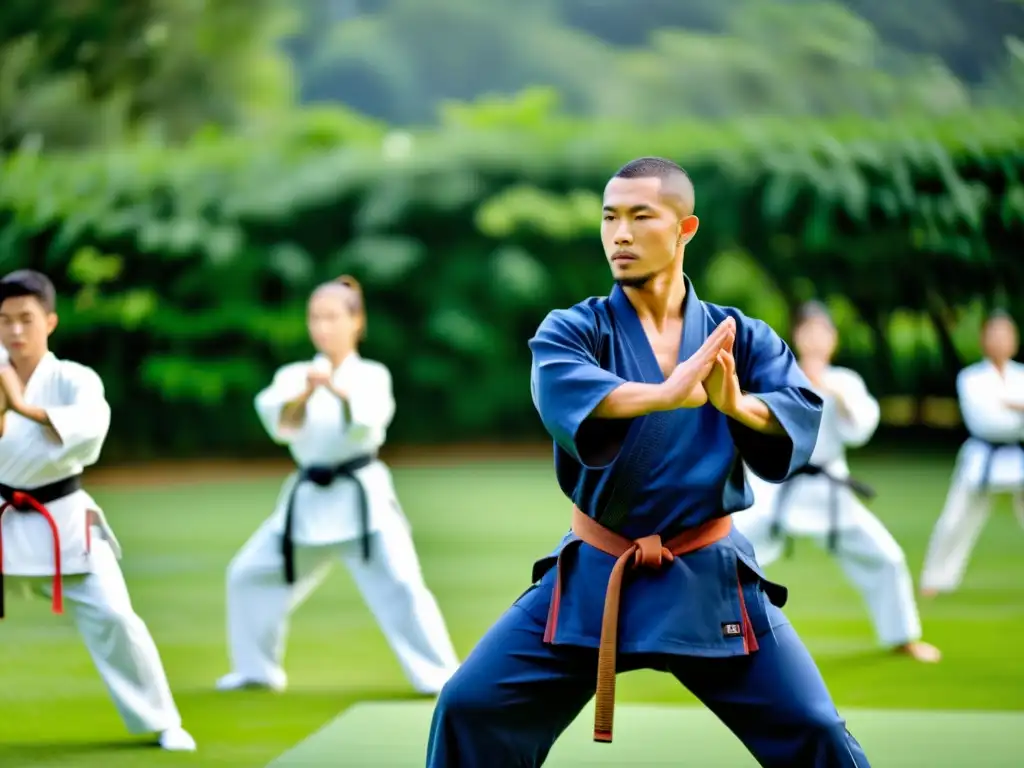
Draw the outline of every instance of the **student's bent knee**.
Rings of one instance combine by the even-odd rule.
[[[893,572],[898,572],[907,568],[907,563],[905,555],[902,549],[894,543],[894,546],[885,547],[878,553],[877,560],[878,566]]]
[[[243,585],[253,580],[258,571],[253,565],[252,560],[243,552],[235,556],[230,562],[226,571],[226,580],[229,588]]]
[[[107,630],[120,635],[127,635],[142,631],[147,631],[145,623],[134,611],[130,605],[124,606],[106,606],[99,611],[91,618]]]
[[[244,580],[245,570],[242,563],[236,556],[229,564],[226,570],[226,583],[229,588],[237,585]]]

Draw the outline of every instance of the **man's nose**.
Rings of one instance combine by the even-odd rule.
[[[628,225],[623,221],[616,230],[614,240],[617,245],[630,245],[633,241],[632,232]]]

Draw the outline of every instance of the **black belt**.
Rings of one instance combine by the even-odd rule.
[[[845,487],[867,502],[876,496],[875,490],[870,486],[852,477],[838,477],[819,465],[808,464],[796,471],[793,475],[818,476],[826,478],[830,484],[829,512],[830,522],[827,543],[828,551],[833,554],[837,551],[839,531],[839,490]],[[773,539],[784,535],[783,519],[785,514],[785,505],[792,490],[792,483],[785,482],[779,492],[775,504],[771,532]],[[793,549],[793,538],[785,533],[785,556],[791,558]]]
[[[29,497],[44,505],[65,497],[82,489],[82,475],[79,474],[32,489],[17,489],[0,483],[0,497],[13,508],[21,512],[33,511],[32,507],[24,501],[24,497]]]
[[[338,479],[351,479],[355,484],[358,496],[361,541],[364,560],[368,561],[370,556],[369,507],[368,497],[365,487],[354,473],[359,470],[368,466],[377,459],[376,455],[363,455],[342,464],[331,466],[313,466],[300,468],[298,477],[289,495],[287,504],[281,545],[284,562],[284,574],[286,583],[291,584],[295,583],[294,545],[292,534],[295,496],[299,487],[305,480],[321,487],[329,486]]]
[[[1016,447],[1021,450],[1021,456],[1024,460],[1024,442],[1019,441],[1011,442],[993,442],[974,437],[974,439],[984,444],[988,449],[983,467],[981,481],[979,485],[980,489],[987,489],[989,483],[991,471],[996,451],[1001,448],[1012,447]]]
[[[82,475],[78,474],[55,482],[31,489],[17,489],[0,483],[0,496],[3,500],[0,510],[0,523],[4,514],[9,508],[21,513],[34,513],[41,514],[50,526],[52,534],[54,561],[53,594],[52,600],[54,613],[61,613],[63,609],[61,554],[62,550],[58,526],[45,506],[82,489]],[[2,542],[2,528],[0,528],[0,619],[5,616]]]

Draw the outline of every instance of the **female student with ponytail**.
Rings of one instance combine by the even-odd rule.
[[[437,694],[459,664],[437,602],[424,582],[407,521],[398,502],[388,467],[376,457],[395,411],[390,372],[383,364],[360,357],[357,347],[367,328],[362,290],[355,279],[345,276],[317,287],[308,301],[307,320],[310,339],[318,354],[311,360],[285,365],[255,400],[256,411],[273,441],[287,445],[298,467],[285,481],[274,512],[235,556],[227,571],[227,625],[232,671],[217,682],[220,691],[259,686],[283,691],[287,679],[282,665],[289,614],[318,587],[337,558],[346,564],[414,689],[423,694]]]

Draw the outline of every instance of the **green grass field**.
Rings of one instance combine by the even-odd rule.
[[[161,650],[186,725],[200,743],[200,753],[186,757],[145,749],[126,735],[68,619],[50,616],[48,603],[11,598],[0,636],[0,767],[29,766],[266,766],[356,702],[382,702],[414,698],[370,615],[342,568],[294,617],[287,663],[291,684],[287,694],[213,692],[213,681],[227,669],[224,635],[224,570],[231,556],[270,511],[281,477],[153,488],[103,487],[95,490],[125,548],[123,565],[138,612],[148,623]],[[1018,648],[1024,629],[1024,533],[1001,502],[978,545],[963,591],[921,606],[926,636],[946,654],[939,666],[921,665],[877,651],[861,603],[833,563],[807,543],[797,543],[797,559],[774,566],[770,573],[792,588],[788,614],[815,655],[841,709],[1024,711],[1024,660]],[[547,462],[520,461],[395,469],[398,488],[411,521],[427,580],[440,600],[460,655],[467,654],[477,639],[527,584],[532,559],[547,552],[567,528],[568,508],[555,486]],[[928,534],[943,501],[953,457],[933,459],[891,453],[855,461],[855,471],[879,488],[874,508],[905,547],[916,578]],[[621,678],[618,697],[621,702],[694,703],[669,676],[636,672]],[[979,731],[977,749],[984,750],[987,743]]]
[[[593,702],[554,744],[544,768],[593,768],[597,766],[699,766],[703,768],[757,768],[757,763],[744,747],[708,709],[692,706],[639,704],[618,704],[615,714],[617,736],[613,745],[592,743]],[[876,768],[960,768],[977,764],[990,768],[1019,768],[1021,751],[1024,747],[1024,713],[995,712],[943,712],[932,710],[872,710],[845,708],[846,721]],[[273,762],[269,768],[327,768],[342,764],[364,768],[391,768],[423,765],[423,734],[428,732],[433,709],[432,702],[370,702],[353,705],[339,718]],[[979,744],[984,744],[984,762],[979,762]]]

